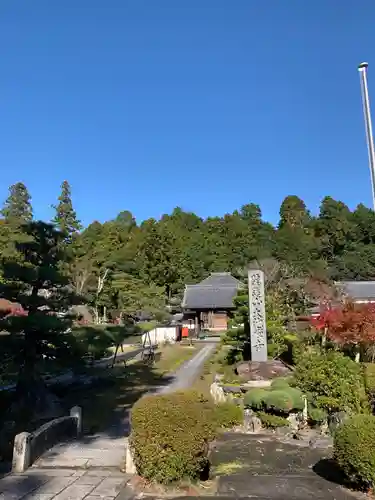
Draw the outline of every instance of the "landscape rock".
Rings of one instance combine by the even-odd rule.
[[[349,414],[343,411],[339,411],[341,412],[336,412],[329,415],[327,420],[328,424],[328,427],[332,435],[334,433],[337,428],[349,418]]]
[[[217,382],[213,382],[215,383],[211,384],[210,391],[211,396],[216,404],[218,403],[222,403],[226,401],[226,397],[223,388]]]
[[[260,419],[256,416],[252,410],[246,409],[244,411],[244,428],[245,432],[255,433],[259,433],[261,431],[262,427],[262,423]]]
[[[297,431],[299,429],[301,418],[299,414],[297,413],[290,413],[286,420],[288,420],[290,429]]]
[[[270,360],[266,361],[260,362],[251,361],[237,365],[236,371],[241,378],[246,381],[270,381],[277,377],[286,376],[290,374],[291,370],[283,363],[279,360]]]

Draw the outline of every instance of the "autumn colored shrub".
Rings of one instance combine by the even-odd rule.
[[[374,487],[375,483],[375,449],[374,445],[375,439],[375,417],[371,415],[355,415],[338,427],[334,435],[334,458],[350,480],[368,487]]]
[[[156,481],[160,483],[169,483],[186,478],[195,479],[199,478],[209,465],[208,456],[208,444],[215,436],[217,425],[217,416],[215,406],[206,398],[194,391],[182,391],[164,395],[155,395],[143,397],[134,405],[131,416],[132,431],[130,438],[130,445],[133,451],[135,465],[139,474],[147,479]]]
[[[299,357],[295,370],[294,375],[296,386],[301,389],[304,394],[309,394],[313,401],[315,406],[324,409],[329,412],[338,411],[345,411],[353,413],[360,413],[368,411],[368,402],[366,394],[363,375],[360,364],[355,362],[341,353],[331,350],[327,351],[308,351]]]
[[[341,306],[329,307],[322,310],[319,316],[312,320],[313,326],[321,333],[325,332],[326,337],[337,345],[344,347],[355,347],[359,353],[359,346],[365,346],[375,341],[375,305],[371,303],[365,303],[359,304],[348,301]]]

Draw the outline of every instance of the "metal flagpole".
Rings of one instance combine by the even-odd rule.
[[[375,153],[373,137],[371,117],[369,98],[368,90],[367,77],[367,73],[368,63],[364,62],[358,66],[358,70],[360,74],[360,78],[362,95],[363,108],[365,123],[368,152],[370,172],[371,176],[372,192],[372,196],[374,211],[375,209]]]

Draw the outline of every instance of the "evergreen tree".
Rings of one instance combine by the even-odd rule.
[[[56,214],[53,220],[53,222],[61,232],[65,234],[68,241],[72,241],[72,236],[80,231],[82,228],[81,224],[73,207],[71,196],[71,189],[69,183],[65,179],[61,186],[61,193],[58,199],[59,201],[58,205],[53,207],[56,211]]]
[[[67,278],[60,273],[60,263],[67,258],[62,251],[61,242],[64,235],[50,224],[39,221],[32,221],[22,226],[22,229],[26,236],[25,241],[16,243],[16,249],[25,258],[20,262],[13,259],[2,259],[4,282],[0,284],[0,295],[7,300],[20,304],[25,314],[3,318],[0,322],[0,329],[9,333],[13,341],[19,368],[17,388],[17,399],[22,405],[22,410],[38,410],[46,404],[46,391],[39,372],[43,359],[51,359],[57,364],[72,364],[72,355],[75,351],[73,340],[68,332],[73,320],[68,313],[71,306],[78,302],[77,297],[70,291]]]
[[[9,195],[5,203],[1,213],[5,220],[11,224],[15,225],[19,225],[32,220],[33,216],[31,202],[31,197],[26,187],[21,181],[9,187]]]

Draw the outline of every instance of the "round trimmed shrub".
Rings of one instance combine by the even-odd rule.
[[[289,388],[289,384],[287,379],[285,378],[280,377],[275,379],[274,379],[271,384],[271,390],[277,390],[282,389]]]
[[[263,408],[265,398],[266,398],[268,393],[269,392],[264,389],[256,388],[250,390],[245,394],[244,399],[244,406],[255,410],[259,410]]]
[[[264,401],[265,406],[268,411],[274,411],[282,413],[288,413],[294,408],[294,404],[292,395],[288,391],[284,390],[277,390],[268,392]]]
[[[135,466],[139,474],[147,479],[162,483],[169,483],[186,478],[194,480],[199,478],[209,465],[208,456],[208,444],[215,436],[217,425],[214,404],[207,399],[194,391],[182,391],[164,395],[155,395],[142,397],[134,406],[131,415],[132,432],[130,438],[130,445],[133,449]]]
[[[306,394],[310,393],[316,405],[317,406],[324,409],[329,412],[343,411],[351,413],[363,413],[368,411],[369,406],[365,388],[363,373],[360,364],[355,362],[341,353],[334,351],[306,351],[299,357],[294,374],[295,384]]]
[[[349,479],[357,483],[371,487],[375,486],[375,449],[374,445],[375,439],[375,417],[371,415],[366,415],[360,414],[350,418],[338,427],[334,435],[334,456],[337,462]]]
[[[283,390],[292,398],[293,404],[293,409],[295,410],[302,411],[304,408],[304,401],[302,391],[296,388],[288,387],[287,387]]]

